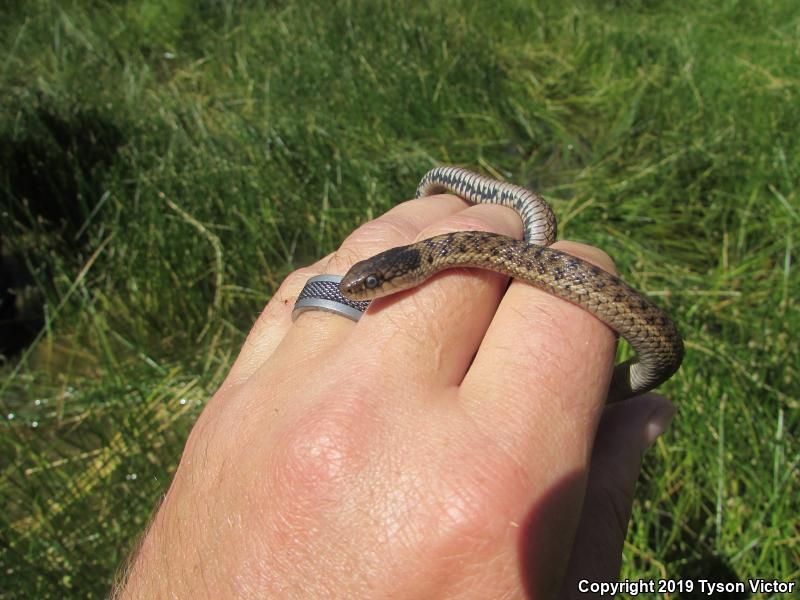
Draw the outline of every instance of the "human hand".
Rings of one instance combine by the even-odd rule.
[[[201,415],[190,436],[174,480],[132,564],[123,598],[452,598],[579,597],[578,580],[613,581],[617,579],[624,536],[643,451],[667,425],[674,411],[669,401],[651,394],[603,408],[615,347],[614,333],[582,309],[517,281],[506,290],[506,279],[492,272],[466,270],[444,273],[418,288],[376,301],[357,324],[337,315],[308,311],[292,324],[292,303],[308,278],[319,273],[344,273],[351,264],[387,248],[449,231],[478,229],[521,237],[519,218],[512,210],[490,205],[467,206],[459,198],[447,195],[405,202],[352,234],[337,253],[288,277],[257,321],[227,379]],[[599,250],[564,241],[556,246],[612,271],[611,260]]]

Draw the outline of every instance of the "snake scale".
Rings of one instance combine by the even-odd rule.
[[[417,190],[417,198],[442,193],[454,193],[470,203],[490,203],[511,207],[521,216],[524,228],[524,241],[493,233],[469,231],[449,233],[385,251],[354,265],[340,283],[340,293],[352,300],[369,300],[414,287],[445,268],[470,267],[488,269],[525,282],[585,309],[626,339],[638,356],[616,366],[610,384],[609,401],[621,400],[650,390],[667,380],[679,367],[683,357],[683,342],[675,324],[659,307],[620,279],[582,259],[548,247],[556,240],[556,219],[550,207],[540,195],[519,186],[499,181],[456,167],[437,167],[423,177]]]

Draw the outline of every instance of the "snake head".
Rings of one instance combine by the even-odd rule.
[[[420,264],[420,254],[418,250],[403,246],[385,251],[352,266],[339,284],[340,292],[350,300],[369,300],[391,294],[412,287],[418,283],[418,279],[414,275]]]

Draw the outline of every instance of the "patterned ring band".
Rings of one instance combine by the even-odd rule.
[[[354,321],[358,321],[371,301],[352,301],[344,297],[339,290],[339,283],[343,276],[326,274],[309,278],[299,295],[292,313],[292,321],[296,320],[301,313],[311,310],[319,310],[339,314],[349,318]]]

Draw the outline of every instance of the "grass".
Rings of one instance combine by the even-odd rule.
[[[435,163],[458,163],[535,187],[552,200],[563,236],[599,245],[613,255],[624,278],[657,299],[678,321],[688,348],[683,368],[663,389],[680,406],[677,420],[647,458],[625,549],[622,578],[800,579],[799,411],[798,348],[800,280],[795,260],[800,228],[800,111],[799,20],[793,0],[674,2],[404,2],[70,1],[42,0],[0,8],[0,231],[4,256],[21,266],[13,299],[34,324],[39,300],[45,309],[33,343],[7,360],[0,371],[0,498],[0,598],[102,597],[170,479],[192,422],[222,379],[255,317],[287,272],[333,250],[352,228],[411,195],[420,176]]]

